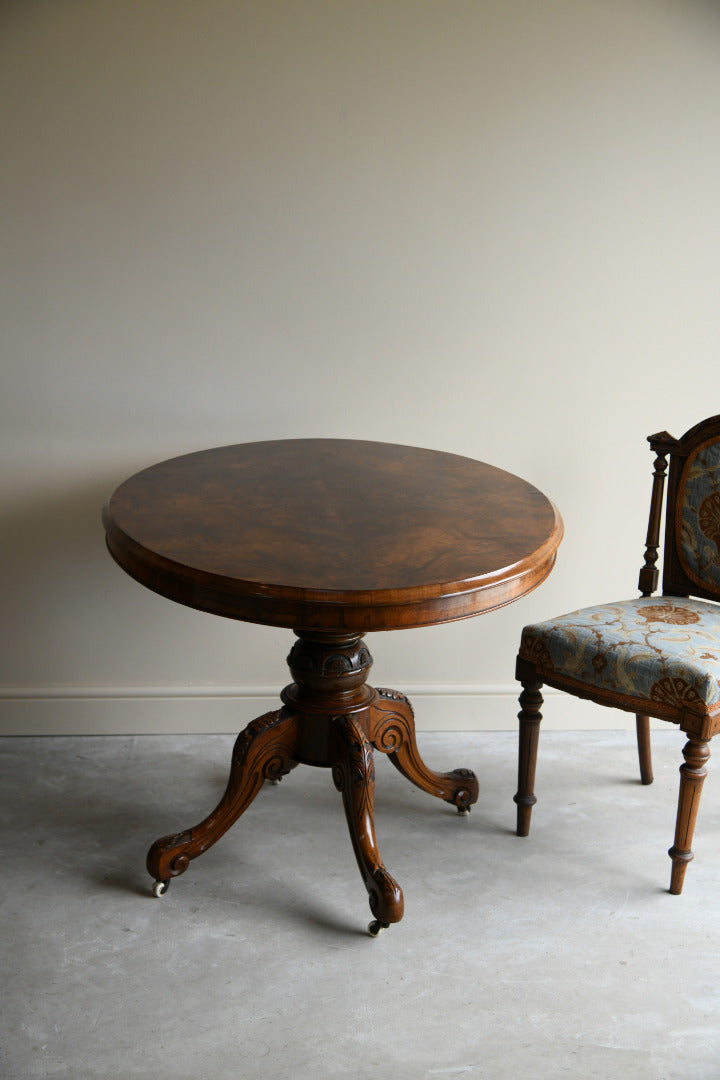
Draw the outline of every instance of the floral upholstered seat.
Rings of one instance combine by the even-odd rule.
[[[585,608],[523,628],[515,673],[522,684],[517,802],[517,835],[528,835],[532,808],[536,801],[534,788],[543,683],[599,703],[635,713],[642,783],[652,783],[649,717],[675,722],[686,734],[674,842],[669,852],[672,860],[671,893],[681,893],[688,862],[700,795],[706,774],[710,739],[720,731],[720,414],[699,423],[678,440],[664,431],[648,438],[656,457],[644,564],[639,574],[640,597]],[[660,530],[668,457],[670,461],[665,517],[665,537],[661,595],[657,595]]]
[[[642,709],[648,700],[655,703],[659,711],[666,707],[675,715],[681,706],[700,714],[720,711],[720,605],[688,598],[641,597],[636,599],[587,608],[529,626],[523,630],[519,655],[534,664],[544,675],[558,674],[627,699],[629,709]]]

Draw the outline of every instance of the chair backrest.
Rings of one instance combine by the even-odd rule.
[[[720,601],[720,415],[705,419],[676,440],[665,432],[648,437],[651,447],[657,454],[647,541],[646,562],[640,573],[639,588],[645,596],[657,589],[658,574],[656,567],[663,488],[668,455],[670,462],[667,489],[662,586],[663,595],[695,596]]]

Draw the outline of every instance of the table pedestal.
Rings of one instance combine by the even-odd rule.
[[[403,897],[401,889],[382,863],[374,831],[374,748],[386,754],[398,770],[421,789],[456,806],[461,813],[467,813],[479,795],[476,774],[464,768],[441,774],[429,770],[418,753],[412,707],[405,696],[397,691],[371,688],[366,681],[373,660],[361,634],[298,632],[298,639],[287,658],[294,681],[281,692],[282,708],[254,719],[236,739],[227,787],[217,807],[196,827],[155,841],[147,856],[147,869],[155,879],[154,894],[160,897],[167,889],[170,879],[184,873],[191,860],[210,848],[229,829],[257,795],[265,781],[278,780],[299,763],[330,768],[336,788],[341,792],[352,843],[374,918],[369,927],[372,934],[403,917]]]

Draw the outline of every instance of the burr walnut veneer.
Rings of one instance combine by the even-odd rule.
[[[366,680],[372,661],[364,636],[366,632],[426,626],[482,614],[511,602],[536,587],[551,571],[563,530],[559,513],[542,493],[521,479],[484,463],[451,454],[396,445],[350,440],[302,439],[241,444],[194,453],[153,466],[122,483],[106,505],[103,516],[109,550],[120,566],[139,582],[163,596],[201,610],[236,619],[293,629],[297,637],[288,657],[292,681],[281,693],[282,707],[253,721],[236,740],[227,788],[216,809],[196,827],[158,840],[149,850],[148,865],[158,895],[237,820],[267,780],[279,779],[298,763],[329,767],[344,804],[351,839],[373,912],[372,932],[403,917],[403,893],[380,860],[373,821],[373,748],[387,754],[401,773],[422,789],[466,812],[479,795],[476,776],[465,768],[442,774],[429,770],[418,753],[411,706],[401,692],[372,688]]]

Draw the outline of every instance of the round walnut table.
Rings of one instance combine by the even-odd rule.
[[[137,581],[165,597],[200,610],[235,619],[292,629],[297,637],[288,658],[292,681],[280,694],[283,707],[255,719],[236,739],[227,787],[217,807],[197,827],[155,841],[146,860],[157,895],[227,831],[257,795],[264,781],[279,779],[299,763],[330,768],[343,802],[352,842],[372,911],[371,934],[403,917],[403,893],[380,859],[374,828],[374,749],[387,754],[400,772],[420,788],[466,812],[478,796],[478,780],[468,768],[440,774],[429,770],[417,750],[412,706],[399,691],[373,688],[366,681],[373,660],[362,636],[367,632],[428,626],[474,616],[503,606],[534,589],[551,571],[562,535],[562,520],[551,502],[530,483],[490,465],[444,452],[357,440],[299,439],[234,445],[190,454],[147,468],[118,487],[103,510],[108,547],[118,564]]]

